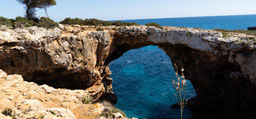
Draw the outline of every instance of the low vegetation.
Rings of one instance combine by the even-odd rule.
[[[65,18],[64,20],[59,23],[63,24],[74,25],[74,24],[79,25],[87,25],[102,26],[108,26],[112,25],[119,26],[126,26],[139,25],[136,23],[132,23],[117,21],[113,22],[109,21],[105,21],[96,19],[85,19],[85,20],[78,18]]]
[[[12,25],[14,28],[29,27],[36,25],[34,24],[36,23],[31,20],[26,19],[28,18],[22,17],[15,17],[17,18],[13,21]]]
[[[243,33],[248,35],[252,35],[256,36],[256,31],[250,30],[231,30],[217,29],[213,29],[216,31],[222,32],[224,38],[227,37],[228,37],[228,33],[230,32],[239,33]]]
[[[163,28],[157,23],[147,23],[146,26],[154,26],[159,28]]]
[[[12,26],[12,22],[15,21],[13,19],[9,19],[2,17],[0,17],[0,25],[3,25]]]
[[[187,32],[186,35],[188,37],[192,37],[193,35],[193,33],[189,32]]]
[[[84,21],[82,19],[78,18],[73,19],[71,18],[65,18],[64,20],[59,23],[64,24],[75,25],[73,24],[79,25],[83,25]]]
[[[47,28],[47,29],[52,28],[58,27],[58,23],[54,22],[52,19],[45,17],[41,17],[38,23],[36,24],[37,26]]]
[[[16,17],[16,19],[10,19],[2,17],[0,17],[0,25],[5,25],[9,27],[18,28],[36,26],[41,27],[49,29],[49,28],[53,28],[58,27],[58,23],[54,22],[52,19],[45,17],[41,17],[40,19],[34,20],[30,20],[25,17]],[[96,19],[85,19],[85,20],[78,18],[66,18],[60,22],[61,24],[74,25],[85,25],[102,26],[109,26],[113,25],[118,26],[129,26],[138,25],[137,23],[133,23],[118,21],[113,22],[109,21],[105,21]],[[102,31],[105,29],[99,28],[98,31]]]
[[[98,28],[95,30],[100,31],[104,31],[104,28]]]
[[[36,26],[45,28],[50,29],[48,28],[53,28],[58,27],[58,23],[55,22],[49,18],[43,17],[42,17],[35,22],[24,17],[16,17],[16,19],[9,19],[2,17],[0,17],[0,25],[5,25],[9,27],[18,28],[27,27]]]
[[[93,102],[93,98],[91,96],[87,95],[84,97],[83,96],[82,103],[84,104],[88,104]]]

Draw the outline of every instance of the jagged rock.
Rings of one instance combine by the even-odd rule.
[[[7,75],[4,71],[0,69],[0,79],[6,79]]]
[[[109,69],[109,63],[118,58],[124,53],[132,49],[138,48],[149,45],[156,45],[164,50],[173,62],[177,64],[179,68],[184,67],[185,71],[185,75],[192,83],[196,91],[197,95],[191,106],[193,112],[200,114],[221,114],[242,116],[248,116],[256,111],[256,97],[255,93],[256,89],[256,40],[255,36],[230,32],[225,38],[223,33],[212,30],[207,30],[188,28],[166,27],[160,28],[144,26],[114,27],[116,26],[103,27],[104,31],[96,31],[96,27],[84,26],[65,26],[61,29],[56,28],[47,30],[42,28],[33,27],[13,30],[8,28],[0,31],[0,68],[10,74],[19,74],[23,75],[25,80],[35,82],[39,84],[46,84],[55,88],[82,89],[86,89],[92,96],[94,100],[108,100],[116,103],[116,97],[112,91],[112,81],[109,77],[111,73]],[[61,101],[67,100],[63,97],[57,97]],[[52,94],[50,90],[45,92]],[[53,100],[45,98],[45,100]]]
[[[113,118],[116,119],[121,119],[125,118],[122,114],[118,112],[119,113],[113,113]]]
[[[36,112],[39,110],[45,109],[44,108],[44,107],[40,102],[40,101],[33,99],[29,100],[27,100],[19,101],[16,105],[15,107],[17,107],[17,109],[23,113]]]
[[[54,119],[58,118],[62,119],[66,118],[67,119],[75,119],[80,117],[81,111],[87,114],[89,113],[92,119],[99,117],[103,111],[104,106],[99,103],[91,104],[93,99],[89,100],[85,98],[90,97],[90,94],[85,90],[56,89],[47,85],[39,85],[35,83],[31,82],[24,81],[22,76],[16,74],[12,75],[7,75],[4,71],[0,70],[0,112],[0,119],[7,119],[11,118],[24,119],[34,118],[38,119],[40,117],[46,119]],[[87,100],[89,104],[84,104],[82,100]]]
[[[40,117],[48,119],[76,119],[76,118],[73,113],[74,112],[72,112],[69,110],[62,108],[50,108],[43,110],[39,112],[38,111],[38,115],[37,113],[38,117]]]
[[[96,118],[94,117],[99,118],[103,112],[104,108],[105,107],[101,104],[98,103],[94,104],[88,104],[88,106],[86,109],[84,105],[81,105],[77,107],[74,109],[71,110],[74,112],[76,112],[75,115],[78,119],[92,119]]]
[[[12,109],[12,115],[17,118],[21,118],[23,119],[35,117],[35,114],[39,111],[44,109],[44,106],[39,102],[41,101],[33,99],[31,100],[23,100],[18,102],[15,106],[16,107]]]
[[[47,93],[51,93],[52,92],[57,90],[52,87],[48,87],[50,86],[43,84],[45,85],[40,86],[42,89],[43,90]]]

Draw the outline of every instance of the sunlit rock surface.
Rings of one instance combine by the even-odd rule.
[[[118,27],[114,26],[102,27],[105,31],[100,31],[94,26],[81,26],[75,25],[73,26],[65,26],[62,28],[48,29],[34,27],[19,29],[12,29],[2,26],[0,29],[0,68],[8,74],[19,74],[23,76],[26,81],[30,81],[41,85],[39,89],[45,90],[46,95],[59,89],[57,88],[74,89],[83,89],[93,97],[93,101],[98,101],[107,100],[116,103],[117,98],[112,90],[112,79],[110,78],[111,72],[109,69],[109,63],[121,56],[127,51],[149,45],[155,45],[163,49],[173,62],[177,64],[179,68],[184,67],[186,78],[191,81],[196,91],[197,95],[191,102],[190,106],[195,115],[210,114],[220,115],[247,116],[256,111],[256,97],[255,93],[256,89],[256,37],[238,33],[229,33],[227,38],[223,33],[212,30],[207,30],[187,28],[167,27],[160,28],[144,26],[136,26]],[[14,81],[3,81],[7,86],[19,83],[19,79]],[[5,76],[5,74],[1,74],[0,77]],[[19,89],[12,89],[13,92]],[[51,101],[44,101],[48,103]],[[68,95],[69,98],[73,97]],[[32,86],[26,89],[32,88]]]

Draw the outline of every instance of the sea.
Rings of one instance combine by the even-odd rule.
[[[117,95],[118,99],[117,107],[122,110],[126,113],[128,117],[135,117],[141,119],[180,119],[180,110],[177,108],[172,108],[172,104],[173,105],[177,103],[175,96],[175,89],[171,85],[171,81],[176,78],[175,73],[171,60],[164,51],[156,46],[147,46],[138,49],[134,49],[129,51],[124,54],[119,58],[111,62],[110,69],[112,72],[111,78],[113,79],[113,92]],[[166,26],[187,27],[191,28],[214,29],[241,30],[245,30],[251,26],[256,26],[256,15],[237,15],[233,16],[215,16],[203,17],[171,18],[151,19],[129,20],[122,20],[128,22],[135,22],[139,24],[143,25],[154,22],[159,24],[162,26]],[[187,94],[186,98],[188,99],[197,95],[191,83],[188,79],[186,90]],[[193,115],[187,107],[184,112],[183,119],[189,119],[193,117]]]

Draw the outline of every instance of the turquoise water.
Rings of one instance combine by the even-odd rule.
[[[175,73],[171,61],[164,51],[156,46],[148,46],[138,49],[130,50],[121,57],[114,61],[110,64],[110,68],[112,72],[113,84],[113,89],[115,93],[118,97],[118,103],[115,105],[126,113],[128,117],[136,117],[140,119],[180,119],[180,114],[179,109],[172,108],[171,105],[177,103],[173,94],[175,90],[171,86],[171,80],[175,78]],[[177,18],[163,19],[130,20],[127,21],[132,22],[136,22],[140,24],[144,24],[154,22],[167,26],[190,27],[194,27],[206,29],[228,29],[232,30],[237,29],[245,29],[250,26],[256,26],[256,15],[246,15],[244,16],[232,16],[210,17]],[[188,83],[187,94],[188,99],[196,95],[196,94],[191,83]],[[187,108],[184,113],[184,119],[189,119],[192,115]]]
[[[168,26],[187,27],[197,28],[208,29],[219,29],[238,30],[244,30],[248,28],[246,27],[252,26],[256,26],[256,15],[238,15],[236,16],[220,16],[202,17],[197,17],[179,18],[170,18],[156,19],[152,19],[134,20],[125,20],[123,21],[131,22],[135,22],[142,25],[153,22],[157,23],[163,26]]]

